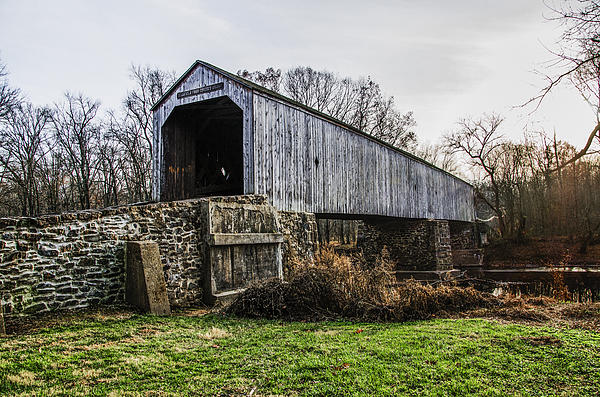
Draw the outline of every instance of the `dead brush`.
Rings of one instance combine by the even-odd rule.
[[[576,319],[600,319],[600,303],[596,302],[597,303],[579,303],[568,306],[561,310],[562,315],[567,318]]]
[[[546,313],[545,307],[549,306],[555,303],[553,299],[545,297],[532,297],[520,295],[518,296],[511,293],[502,295],[502,305],[498,307],[494,307],[488,310],[485,314],[510,320],[520,320],[536,322],[544,322],[549,320],[549,317]]]
[[[453,313],[484,307],[498,306],[500,302],[497,298],[490,294],[478,291],[472,287],[460,287],[444,284],[435,287],[427,284],[420,283],[414,280],[409,280],[400,284],[397,289],[398,297],[396,304],[397,317],[403,320],[410,320],[425,319],[439,313]]]
[[[547,265],[551,267],[552,285],[552,297],[558,300],[563,301],[567,301],[571,299],[571,295],[567,286],[565,282],[564,275],[564,270],[569,264],[571,260],[571,256],[567,251],[563,256],[558,266]]]
[[[497,304],[497,299],[490,295],[478,291],[473,288],[465,288],[444,285],[435,287],[412,280],[398,284],[393,271],[394,265],[384,249],[376,263],[370,266],[359,256],[350,257],[336,253],[332,247],[325,245],[313,259],[296,262],[291,270],[288,281],[272,279],[250,287],[243,293],[227,308],[226,312],[240,316],[297,319],[347,318],[365,321],[399,321],[425,319],[439,312],[454,312]]]

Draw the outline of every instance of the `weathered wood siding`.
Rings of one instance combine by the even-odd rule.
[[[413,218],[430,218],[469,221],[474,220],[473,188],[465,182],[428,164],[353,131],[305,108],[274,96],[224,71],[198,61],[182,78],[179,83],[154,109],[153,188],[153,198],[158,201],[165,176],[162,127],[176,106],[227,96],[243,110],[243,150],[244,194],[266,194],[277,209],[329,214],[374,215]],[[225,83],[223,89],[177,99],[177,93],[221,82]]]
[[[453,176],[300,108],[264,94],[255,91],[253,97],[255,180],[256,193],[267,194],[275,207],[283,210],[333,214],[377,215],[412,218],[430,218],[472,221],[474,217],[473,191],[470,185]]]
[[[243,110],[243,143],[244,193],[249,194],[254,192],[253,148],[252,127],[252,90],[242,84],[206,67],[197,66],[183,80],[170,96],[163,101],[158,108],[154,110],[153,119],[154,126],[152,162],[153,174],[153,199],[158,201],[160,197],[161,186],[165,179],[163,144],[161,129],[171,113],[176,106],[198,102],[223,96],[227,96],[238,106]],[[224,82],[224,89],[181,98],[177,98],[177,93],[214,84]]]

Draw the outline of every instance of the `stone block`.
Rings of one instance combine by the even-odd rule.
[[[131,304],[147,312],[157,315],[167,315],[171,313],[167,292],[165,279],[163,273],[159,251],[158,244],[154,242],[144,241],[128,241],[126,244],[126,300]]]
[[[34,314],[43,312],[48,311],[48,307],[46,303],[42,302],[37,302],[35,303],[34,303],[24,307],[23,310],[25,313]]]

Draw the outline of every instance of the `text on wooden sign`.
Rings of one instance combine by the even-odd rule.
[[[225,83],[221,82],[219,83],[213,84],[202,87],[197,88],[190,90],[177,93],[177,98],[180,99],[186,97],[214,91],[220,90],[224,88],[224,84]]]

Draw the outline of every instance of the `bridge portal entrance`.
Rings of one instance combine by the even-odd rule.
[[[243,116],[242,110],[226,96],[176,107],[162,127],[163,151],[163,189],[161,189],[161,201],[177,200],[201,197],[243,194],[243,128],[242,124]]]

